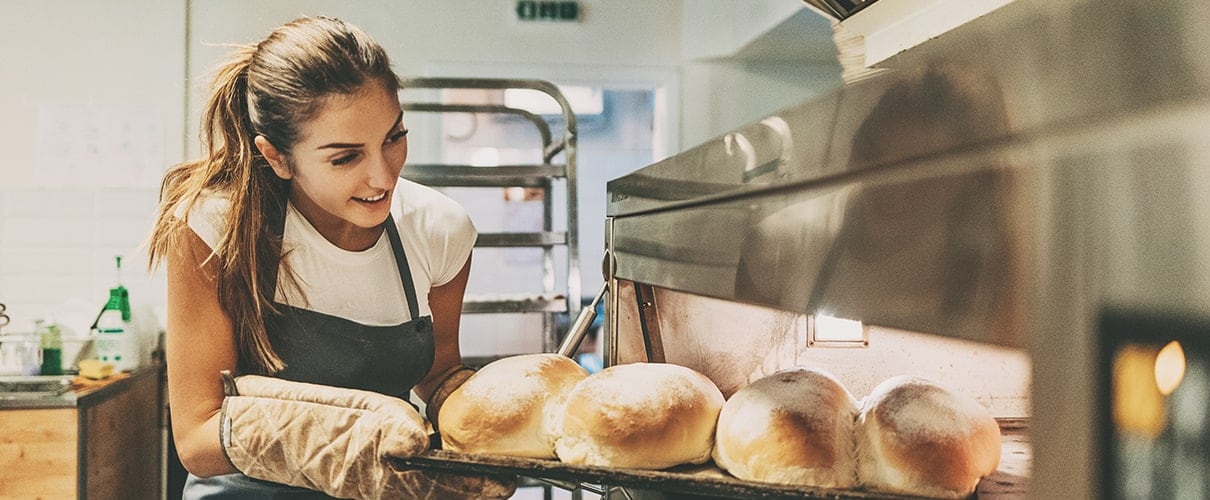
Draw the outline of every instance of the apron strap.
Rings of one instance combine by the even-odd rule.
[[[400,236],[392,215],[388,215],[386,222],[386,230],[390,239],[392,249],[394,253],[396,262],[402,281],[410,313],[413,320],[419,319],[420,315],[418,302],[414,284],[405,251],[401,241]]]

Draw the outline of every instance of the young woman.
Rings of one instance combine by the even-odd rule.
[[[393,470],[384,458],[414,454],[429,446],[423,418],[405,401],[412,390],[426,402],[431,422],[445,397],[472,373],[460,363],[459,322],[476,231],[463,207],[436,191],[399,178],[408,152],[407,133],[397,96],[398,80],[382,47],[360,30],[335,18],[300,18],[277,29],[257,45],[240,47],[218,71],[203,119],[204,158],[175,167],[165,175],[157,221],[150,242],[151,265],[168,264],[167,367],[173,430],[180,459],[190,473],[185,498],[434,497],[507,497],[516,482]]]

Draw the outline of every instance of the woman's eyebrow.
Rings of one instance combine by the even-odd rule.
[[[317,150],[328,149],[340,149],[359,148],[365,145],[361,143],[329,143],[316,148]],[[402,122],[403,111],[401,110],[399,114],[388,131],[384,136],[385,137],[390,135]]]
[[[323,145],[316,148],[317,150],[328,149],[338,149],[359,148],[364,145],[360,143],[331,143],[329,144]]]
[[[402,121],[403,114],[403,110],[401,109],[399,114],[396,119],[383,137],[388,137],[401,125]]]

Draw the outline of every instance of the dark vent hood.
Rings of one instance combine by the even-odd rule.
[[[838,20],[844,20],[868,6],[873,4],[879,0],[803,0],[806,4],[828,17]]]

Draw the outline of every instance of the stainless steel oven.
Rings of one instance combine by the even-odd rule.
[[[728,394],[765,373],[797,364],[820,365],[840,374],[855,394],[899,371],[923,374],[960,388],[990,408],[1007,430],[1022,429],[1017,459],[1001,469],[1008,494],[1044,498],[1088,498],[1107,494],[1105,427],[1102,320],[1110,310],[1143,309],[1163,317],[1210,313],[1210,50],[1210,8],[1203,1],[1017,1],[879,64],[885,71],[849,84],[831,94],[782,111],[608,183],[606,339],[607,364],[662,360],[703,371]],[[859,329],[832,330],[832,318],[861,321]]]

